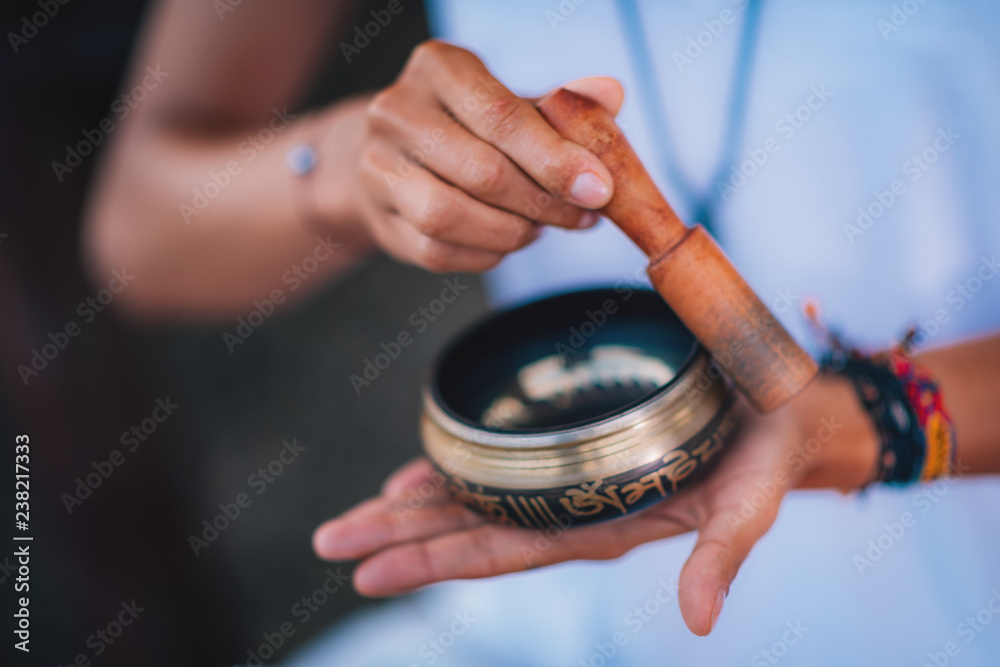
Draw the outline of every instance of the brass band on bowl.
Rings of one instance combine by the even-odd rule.
[[[734,394],[728,381],[692,336],[685,359],[673,378],[636,402],[596,419],[547,428],[513,429],[491,428],[462,416],[445,404],[441,391],[434,391],[440,364],[434,370],[424,393],[421,433],[426,455],[447,478],[450,490],[467,506],[504,524],[535,528],[578,525],[619,517],[671,496],[709,471],[735,430]]]

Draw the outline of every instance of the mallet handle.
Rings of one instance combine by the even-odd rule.
[[[701,226],[687,227],[670,207],[610,114],[596,102],[562,88],[540,102],[539,111],[562,136],[588,149],[602,161],[614,179],[614,196],[601,212],[623,230],[651,260],[647,270],[654,287],[758,410],[764,413],[781,406],[805,387],[817,373],[816,363],[795,341],[759,299],[712,238]]]

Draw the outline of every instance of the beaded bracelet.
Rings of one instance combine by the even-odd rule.
[[[821,358],[820,365],[825,372],[839,373],[851,381],[862,405],[871,417],[880,439],[880,452],[875,480],[892,485],[902,485],[931,480],[947,475],[954,468],[956,441],[953,420],[945,407],[940,389],[928,372],[908,357],[916,330],[911,330],[894,349],[869,355],[844,344],[842,337],[819,325],[815,305],[807,304],[806,313],[813,325],[822,332],[827,340],[828,350]]]

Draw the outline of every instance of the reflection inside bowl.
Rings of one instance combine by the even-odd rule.
[[[640,348],[620,345],[597,345],[572,355],[551,355],[529,364],[520,370],[485,410],[479,420],[484,426],[511,431],[557,427],[593,418],[619,409],[666,385],[676,374],[676,368]]]

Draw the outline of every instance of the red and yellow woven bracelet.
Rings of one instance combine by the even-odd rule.
[[[911,332],[900,345],[900,349],[887,353],[887,362],[891,371],[902,383],[904,392],[916,417],[918,425],[924,436],[925,443],[923,460],[919,479],[924,482],[947,475],[953,466],[956,452],[956,442],[953,420],[945,407],[941,391],[929,373],[907,356],[906,351],[912,338]]]
[[[851,380],[861,403],[872,419],[881,441],[877,481],[898,485],[930,481],[947,475],[953,471],[956,454],[956,439],[953,421],[945,406],[940,389],[930,374],[909,357],[915,330],[911,330],[895,348],[869,355],[845,344],[842,337],[819,323],[815,303],[807,303],[805,312],[813,326],[824,339],[828,350],[822,355],[821,366],[825,371],[841,374]]]

